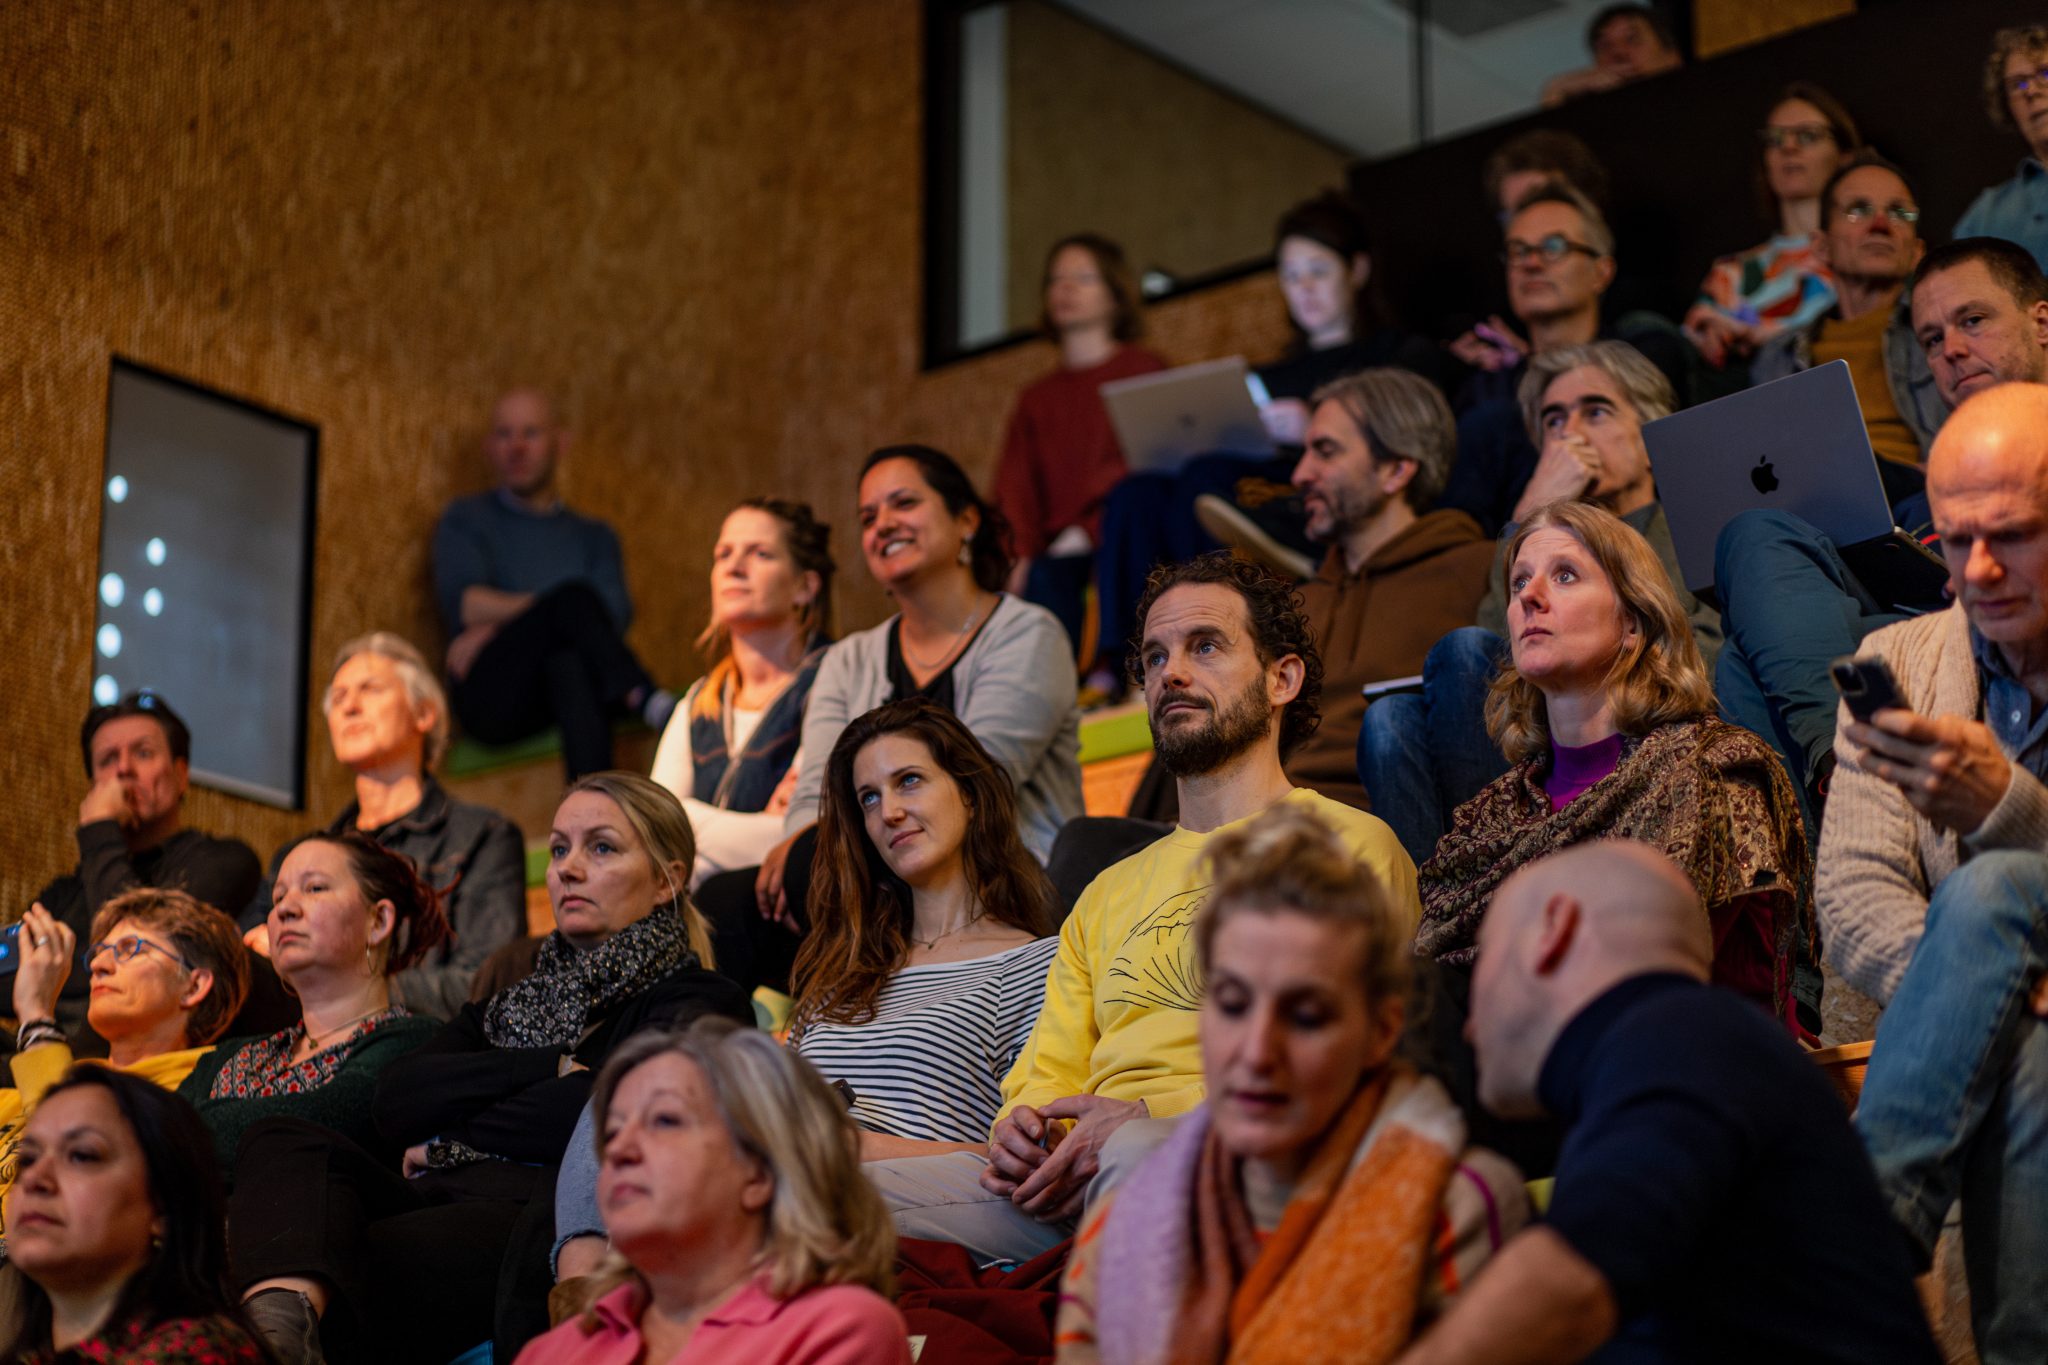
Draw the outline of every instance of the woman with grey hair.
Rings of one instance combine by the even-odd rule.
[[[453,936],[391,982],[392,1002],[433,1018],[449,1019],[468,1000],[475,973],[497,948],[525,933],[525,864],[523,842],[517,828],[497,811],[451,798],[432,775],[448,740],[448,704],[440,682],[417,649],[397,634],[379,631],[353,638],[339,650],[322,706],[335,758],[354,773],[355,798],[323,829],[335,835],[352,828],[411,860],[424,880],[440,894]],[[252,951],[268,957],[267,916],[276,863],[240,922]]]

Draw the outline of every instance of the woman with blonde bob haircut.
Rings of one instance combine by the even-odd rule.
[[[1712,690],[1690,627],[1661,565],[1647,543],[1615,516],[1589,504],[1559,501],[1537,509],[1517,530],[1504,557],[1510,659],[1494,680],[1486,709],[1488,731],[1514,766],[1456,811],[1451,829],[1418,874],[1424,910],[1416,950],[1450,967],[1469,968],[1476,954],[1476,930],[1496,887],[1512,870],[1562,847],[1597,838],[1631,838],[1657,846],[1688,872],[1708,910],[1715,947],[1714,980],[1758,1000],[1791,1028],[1791,962],[1798,937],[1811,933],[1810,864],[1795,795],[1774,753],[1760,737],[1716,718]]]
[[[1382,883],[1314,813],[1286,802],[1214,840],[1215,880],[1192,935],[1206,988],[1198,1023],[1209,1098],[1090,1216],[1077,1239],[1063,1289],[1057,1332],[1060,1362],[1274,1363],[1331,1358],[1367,1363],[1391,1360],[1441,1312],[1528,1213],[1521,1177],[1506,1161],[1468,1145],[1465,1120],[1443,1087],[1394,1057],[1415,967],[1409,936]]]
[[[786,1365],[857,1361],[889,1365],[910,1360],[904,1322],[888,1300],[896,1238],[879,1196],[860,1173],[858,1133],[839,1100],[810,1066],[766,1034],[708,1018],[686,1031],[646,1033],[624,1045],[606,1066],[595,1091],[600,1156],[599,1193],[612,1251],[592,1278],[588,1308],[525,1348],[518,1365],[580,1365],[623,1360],[674,1362],[755,1359]]]

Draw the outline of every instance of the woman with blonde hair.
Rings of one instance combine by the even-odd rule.
[[[834,562],[829,549],[829,530],[804,503],[766,496],[744,500],[727,515],[711,554],[711,615],[697,643],[711,664],[708,672],[687,690],[662,735],[650,776],[681,799],[697,842],[692,888],[711,874],[756,865],[785,836],[784,824],[807,701],[826,649]]]
[[[859,1134],[839,1101],[811,1067],[765,1034],[707,1018],[683,1033],[647,1033],[624,1045],[607,1065],[595,1091],[600,1157],[599,1192],[612,1252],[593,1278],[589,1307],[526,1348],[518,1365],[599,1365],[603,1362],[775,1361],[778,1365],[908,1365],[905,1325],[889,1300],[895,1237],[879,1196],[859,1172]]]
[[[1509,661],[1495,678],[1486,705],[1486,728],[1513,766],[1464,805],[1418,875],[1424,911],[1416,951],[1449,967],[1470,968],[1481,919],[1497,886],[1513,870],[1560,848],[1597,838],[1645,841],[1669,855],[1691,876],[1712,921],[1715,981],[1752,997],[1792,1028],[1791,968],[1795,944],[1811,931],[1811,868],[1795,795],[1774,753],[1759,736],[1716,719],[1712,689],[1691,630],[1662,566],[1648,544],[1614,515],[1584,502],[1557,502],[1535,509],[1510,540],[1505,557]]]
[[[350,1353],[404,1360],[446,1360],[494,1336],[502,1359],[545,1327],[548,1189],[599,1067],[636,1033],[715,1015],[752,1023],[752,1006],[740,989],[711,971],[709,934],[685,890],[694,852],[687,820],[672,793],[636,773],[605,772],[573,782],[556,812],[549,838],[548,887],[558,928],[541,944],[533,974],[482,1002],[472,1002],[419,1049],[386,1070],[371,1107],[378,1134],[397,1161],[310,1125],[281,1120],[250,1129],[236,1162],[233,1204],[235,1271],[256,1319],[283,1365],[320,1359],[319,1343],[346,1342]]]
[[[1389,1361],[1441,1312],[1528,1213],[1520,1175],[1501,1158],[1467,1145],[1465,1122],[1444,1088],[1395,1058],[1415,966],[1405,925],[1380,882],[1318,816],[1284,802],[1214,841],[1215,880],[1193,929],[1197,960],[1207,984],[1198,1023],[1209,1098],[1086,1219],[1069,1262],[1056,1329],[1059,1362],[1204,1362]]]

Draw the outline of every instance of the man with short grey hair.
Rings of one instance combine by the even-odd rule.
[[[1433,508],[1455,453],[1455,427],[1448,405],[1434,385],[1405,369],[1377,368],[1338,378],[1314,393],[1305,449],[1291,478],[1301,495],[1311,541],[1329,547],[1318,572],[1300,587],[1303,606],[1315,632],[1325,671],[1324,724],[1287,759],[1290,780],[1365,810],[1368,795],[1357,778],[1356,733],[1366,710],[1365,685],[1419,674],[1427,651],[1448,631],[1470,623],[1484,588],[1494,549],[1474,520],[1461,510]]]

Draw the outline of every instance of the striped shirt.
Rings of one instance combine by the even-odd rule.
[[[1043,1001],[1047,974],[1060,940],[1048,936],[990,956],[965,961],[904,966],[887,982],[877,998],[875,1018],[859,1026],[814,1021],[802,1029],[795,1048],[830,1081],[845,1081],[855,1093],[851,1114],[864,1128],[898,1137],[929,1141],[983,1143],[1002,1104],[1001,1082],[1029,1038]]]

